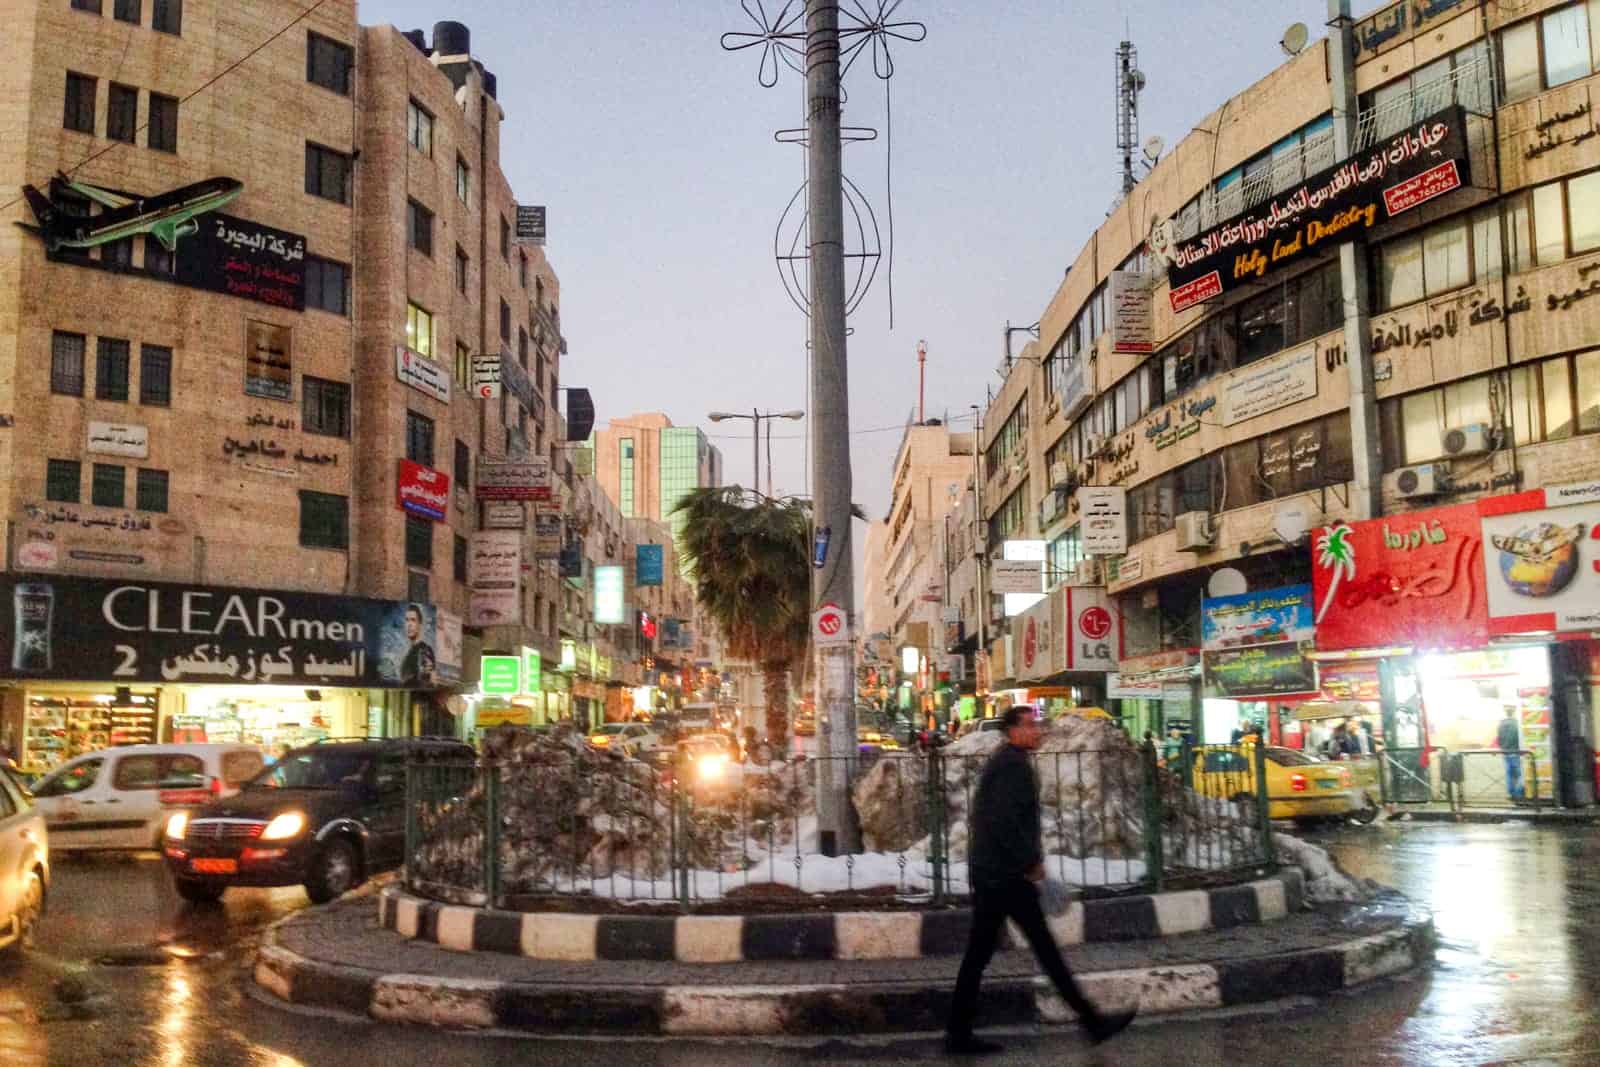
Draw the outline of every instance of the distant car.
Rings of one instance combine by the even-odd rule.
[[[641,723],[605,723],[589,735],[588,742],[593,747],[622,753],[629,756],[638,756],[641,752],[657,746],[659,738],[649,726]]]
[[[263,768],[266,759],[260,749],[251,745],[211,743],[119,746],[79,756],[39,780],[31,787],[38,807],[45,818],[57,851],[160,849],[165,822],[174,810],[197,807],[220,797],[230,796]]]
[[[469,745],[447,740],[398,738],[347,742],[326,742],[290,751],[243,786],[237,796],[168,818],[164,854],[179,895],[193,902],[215,901],[230,887],[303,885],[314,903],[332,900],[376,873],[399,865],[404,860],[407,760],[414,757],[470,763],[476,757]]]
[[[33,935],[44,912],[49,890],[50,874],[46,820],[19,777],[8,767],[0,766],[0,951],[19,952],[31,947]]]
[[[990,717],[988,718],[975,718],[964,721],[959,728],[956,735],[959,739],[972,733],[985,732],[998,732],[1003,730],[1003,720],[998,717]]]
[[[1366,807],[1365,792],[1356,786],[1350,769],[1342,764],[1328,762],[1287,747],[1265,746],[1264,753],[1269,818],[1302,821],[1359,815]],[[1193,771],[1194,789],[1204,795],[1223,799],[1248,801],[1254,798],[1254,744],[1243,744],[1202,749]]]

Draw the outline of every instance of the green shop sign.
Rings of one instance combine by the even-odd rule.
[[[1316,692],[1315,668],[1307,654],[1313,646],[1311,642],[1286,641],[1237,649],[1202,652],[1204,679],[1207,694],[1225,698],[1275,697]]]
[[[483,655],[480,662],[480,688],[483,693],[493,695],[517,695],[521,690],[521,672],[522,660],[519,656],[497,655]]]
[[[524,647],[522,651],[522,692],[533,694],[542,692],[542,657],[540,652],[535,649]]]

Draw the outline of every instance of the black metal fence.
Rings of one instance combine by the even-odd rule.
[[[847,761],[853,808],[864,838],[861,853],[827,857],[818,849],[817,784],[828,780],[828,758],[799,759],[758,766],[707,753],[630,758],[573,744],[528,746],[509,758],[409,764],[405,882],[410,890],[443,901],[522,908],[552,897],[587,897],[694,908],[736,902],[780,901],[801,892],[944,901],[969,894],[967,859],[973,802],[988,754],[886,752]],[[1086,894],[1144,891],[1229,878],[1273,864],[1265,769],[1259,747],[1211,746],[1187,750],[1167,767],[1152,749],[1122,748],[1035,754],[1047,874]]]

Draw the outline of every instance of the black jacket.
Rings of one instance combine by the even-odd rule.
[[[996,888],[1022,878],[1029,869],[1042,862],[1041,827],[1037,780],[1027,752],[1008,743],[1000,748],[981,771],[970,820],[972,838],[969,862],[972,884],[980,888]]]
[[[1511,719],[1502,719],[1497,730],[1497,736],[1498,746],[1507,753],[1514,753],[1518,751],[1520,746],[1520,731],[1517,723]]]

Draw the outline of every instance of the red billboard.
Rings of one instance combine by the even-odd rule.
[[[450,475],[405,459],[400,459],[397,481],[397,501],[402,510],[437,521],[446,520],[450,499]]]
[[[1479,508],[1465,503],[1352,523],[1338,522],[1317,531],[1311,543],[1317,648],[1327,650],[1408,646],[1418,648],[1476,648],[1488,643],[1488,617]]]

